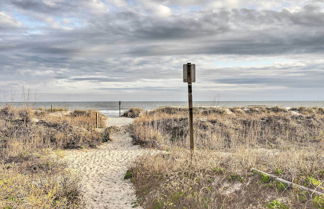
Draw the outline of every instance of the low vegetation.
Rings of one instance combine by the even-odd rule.
[[[316,146],[320,145],[324,135],[324,110],[321,108],[312,108],[304,109],[300,108],[301,111],[289,110],[277,107],[270,108],[262,107],[253,107],[249,108],[197,108],[194,110],[195,114],[195,118],[194,122],[196,143],[197,147],[222,150],[229,149],[241,146],[256,147],[281,148],[286,146],[299,145]],[[173,108],[169,107],[159,109],[148,113],[137,119],[133,129],[135,138],[140,143],[158,145],[177,145],[183,147],[188,147],[188,120],[186,108]]]
[[[123,117],[132,118],[136,118],[140,116],[142,112],[143,114],[144,110],[140,108],[130,108],[130,109],[123,113],[122,116]]]
[[[78,178],[72,174],[66,169],[66,165],[59,160],[61,153],[60,149],[71,149],[90,148],[94,147],[102,142],[109,140],[109,134],[107,130],[101,131],[94,128],[97,126],[105,127],[105,120],[104,116],[94,111],[76,111],[70,112],[66,110],[59,111],[35,110],[27,107],[23,108],[19,108],[9,106],[0,108],[0,208],[8,209],[15,208],[82,208],[83,205],[78,182]],[[97,114],[99,118],[96,125],[96,118]]]
[[[136,188],[140,203],[146,208],[284,208],[324,208],[323,197],[309,192],[291,188],[283,183],[275,181],[268,176],[258,174],[251,171],[253,167],[323,193],[324,167],[324,155],[323,151],[324,133],[324,112],[322,108],[299,108],[289,109],[277,107],[214,108],[198,108],[194,109],[195,117],[195,139],[197,148],[192,159],[188,150],[188,122],[186,109],[166,107],[144,114],[137,119],[132,127],[134,142],[147,147],[159,148],[167,151],[155,156],[150,155],[142,157],[132,169],[132,181]]]

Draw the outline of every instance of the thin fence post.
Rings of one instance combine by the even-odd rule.
[[[98,122],[99,118],[99,114],[100,113],[96,112],[96,128],[100,127],[99,126],[99,120]]]

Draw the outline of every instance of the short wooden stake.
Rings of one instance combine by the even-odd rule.
[[[96,112],[96,128],[100,127],[99,126],[99,114],[100,113]]]

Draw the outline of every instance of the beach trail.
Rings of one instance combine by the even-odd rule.
[[[109,126],[116,126],[120,127],[120,130],[111,135],[112,141],[108,142],[96,149],[84,151],[80,150],[73,151],[69,151],[64,159],[65,159],[69,166],[80,175],[81,181],[81,189],[83,193],[86,206],[89,209],[117,209],[140,208],[136,202],[135,192],[132,183],[128,180],[124,180],[125,174],[136,158],[151,151],[132,145],[132,140],[125,127],[131,123],[133,119],[125,118],[110,118],[108,121]]]

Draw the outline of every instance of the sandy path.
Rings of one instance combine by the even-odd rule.
[[[107,122],[109,126],[119,126],[119,127],[128,125],[132,123],[134,119],[130,118],[126,118],[120,117],[122,118],[108,118],[108,121]]]
[[[136,196],[132,185],[129,180],[124,180],[124,176],[127,170],[138,156],[151,151],[145,150],[137,146],[132,145],[130,135],[125,131],[121,131],[111,136],[112,142],[107,143],[96,149],[85,151],[71,151],[65,158],[70,166],[81,176],[81,183],[86,205],[86,208],[97,209],[116,209],[141,208],[136,206]],[[132,122],[132,120],[124,120],[117,118],[119,119],[111,119],[107,124],[116,125],[126,125]]]

